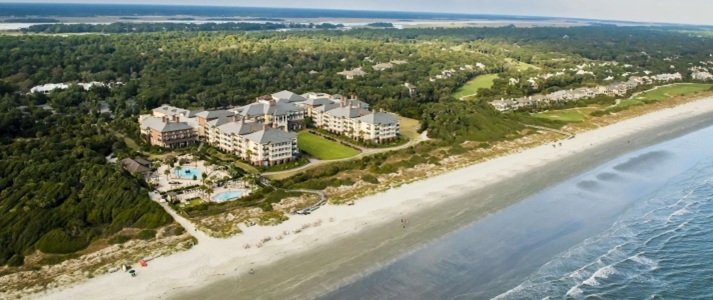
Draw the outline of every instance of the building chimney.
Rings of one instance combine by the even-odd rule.
[[[269,126],[268,124],[263,124],[263,130],[266,131],[268,130]]]
[[[278,127],[277,123],[273,123],[272,126],[274,129],[277,129]]]
[[[256,97],[256,103],[260,101],[260,97]]]
[[[380,112],[384,113],[382,112],[384,112],[384,108],[380,108]]]
[[[360,110],[362,108],[362,104],[360,101],[357,105],[357,106]]]
[[[176,116],[175,119],[176,122],[180,122],[180,117],[178,116]]]
[[[163,122],[167,124],[168,122],[169,124],[169,120],[167,116],[163,116],[162,119]]]
[[[273,100],[269,100],[269,105],[271,106],[275,106],[276,102],[274,99]]]
[[[344,101],[341,101],[340,103],[340,107],[344,107]]]
[[[245,119],[247,118],[243,117],[241,119],[240,117],[240,122],[241,124],[245,124]]]
[[[239,116],[235,115],[232,117],[232,121],[234,122],[238,122],[238,117]]]
[[[376,110],[374,109],[372,109],[372,114],[376,112]]]
[[[349,109],[352,109],[353,105],[353,102],[350,101],[349,104]]]

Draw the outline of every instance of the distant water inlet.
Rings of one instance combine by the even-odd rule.
[[[217,202],[223,202],[231,200],[238,198],[242,196],[242,192],[240,191],[227,191],[216,194],[214,197],[213,195],[213,200]]]
[[[639,203],[624,213],[612,227],[603,233],[593,237],[557,256],[542,267],[522,284],[499,296],[495,299],[542,299],[547,297],[585,299],[713,299],[713,285],[710,278],[713,273],[713,250],[710,246],[713,241],[713,226],[709,223],[713,218],[713,160],[704,162],[674,178],[647,200]]]
[[[201,179],[202,175],[202,172],[196,168],[192,167],[182,167],[174,170],[173,173],[174,176],[179,178],[190,179]]]

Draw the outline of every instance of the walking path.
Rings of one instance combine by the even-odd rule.
[[[363,149],[361,153],[355,156],[343,159],[329,160],[310,159],[310,163],[301,167],[293,169],[283,171],[271,172],[267,172],[260,174],[264,176],[285,174],[300,171],[320,165],[327,163],[346,161],[358,159],[368,155],[372,155],[385,152],[404,149],[424,141],[428,140],[427,131],[421,133],[420,139],[415,140],[411,140],[407,143],[403,145],[398,146],[389,148],[361,148]]]

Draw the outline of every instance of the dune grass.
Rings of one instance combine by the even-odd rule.
[[[300,132],[298,135],[298,145],[299,149],[321,160],[332,160],[348,158],[358,155],[360,151],[343,145],[337,142],[331,141],[317,135],[307,132]]]

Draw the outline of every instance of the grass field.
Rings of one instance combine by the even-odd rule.
[[[417,132],[420,127],[420,121],[396,115],[393,115],[399,119],[400,134],[407,137],[412,141],[416,141],[420,138],[420,134]]]
[[[552,120],[556,120],[568,122],[580,122],[585,119],[585,115],[581,112],[577,110],[571,111],[557,111],[533,114],[534,117],[543,118]]]
[[[629,100],[622,100],[619,104],[619,106],[623,108],[634,105],[641,105],[645,103],[639,100],[627,99]]]
[[[532,68],[536,70],[539,70],[540,68],[536,66],[522,62],[516,61],[510,58],[507,58],[506,60],[507,62],[515,64],[515,67],[520,70],[522,71]]]
[[[300,132],[298,135],[298,145],[299,149],[306,152],[319,159],[326,160],[332,160],[352,157],[358,155],[360,151],[343,145],[341,144],[307,132]]]
[[[677,84],[672,86],[662,87],[658,88],[658,89],[643,93],[634,98],[637,100],[654,100],[658,101],[665,100],[671,97],[689,94],[709,90],[713,85],[709,84]]]
[[[489,74],[485,75],[481,75],[474,78],[468,82],[463,86],[457,89],[453,95],[456,99],[464,96],[476,94],[477,90],[481,88],[490,88],[493,84],[493,80],[497,78],[497,74]]]

